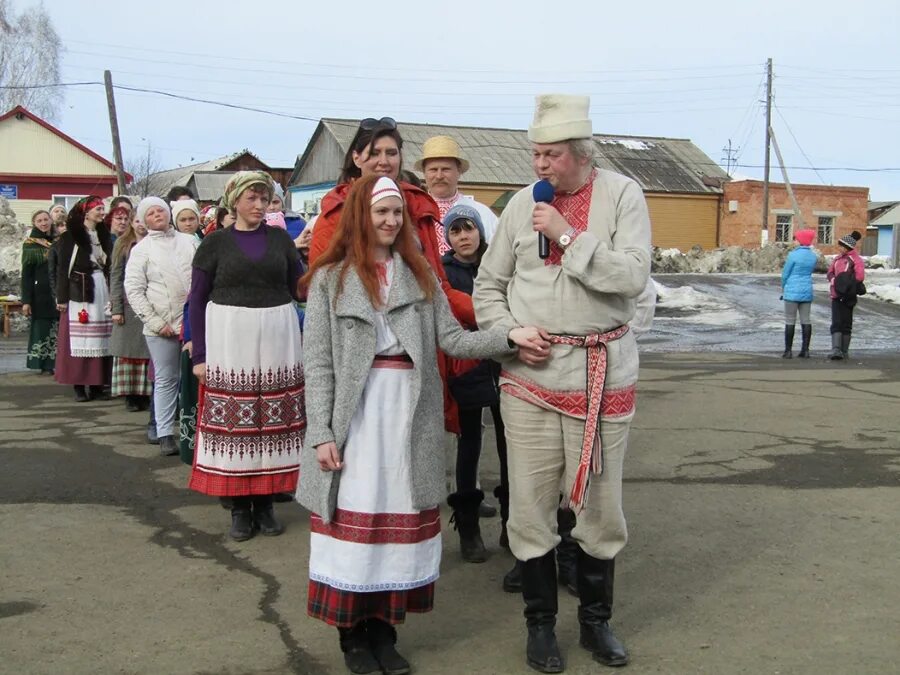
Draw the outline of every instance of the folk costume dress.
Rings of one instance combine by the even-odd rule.
[[[149,377],[150,355],[143,333],[143,324],[129,303],[124,288],[125,271],[130,251],[112,265],[110,282],[111,314],[121,315],[125,318],[123,325],[113,324],[110,342],[110,350],[113,356],[113,364],[111,394],[115,397],[130,396],[153,396],[153,387]]]
[[[412,408],[410,399],[413,364],[390,328],[382,311],[375,311],[376,353],[359,404],[351,421],[334,518],[327,525],[319,515],[312,514],[308,614],[334,626],[352,626],[364,619],[376,617],[393,624],[404,622],[406,612],[428,612],[433,608],[434,584],[438,577],[441,554],[440,514],[437,505],[421,511],[413,507],[408,433]],[[386,303],[393,274],[392,261],[380,268],[382,301]]]
[[[294,491],[297,485],[300,450],[306,425],[301,336],[292,297],[300,271],[295,246],[285,231],[262,224],[252,232],[229,228],[213,232],[204,238],[194,258],[189,311],[194,364],[206,363],[206,385],[201,387],[193,465],[189,488],[211,496],[241,497]]]
[[[31,306],[31,319],[26,364],[27,368],[49,373],[54,372],[56,352],[58,313],[50,283],[48,257],[52,243],[52,235],[44,232],[35,227],[23,244],[22,259],[21,302]]]
[[[95,230],[86,230],[87,241],[76,242],[71,230],[61,235],[57,274],[57,303],[68,303],[68,312],[60,318],[57,345],[56,379],[60,384],[99,386],[108,383],[108,369],[112,328],[109,289],[107,281],[111,245],[103,247]]]

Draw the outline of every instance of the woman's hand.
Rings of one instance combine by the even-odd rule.
[[[190,356],[192,356],[192,343],[193,342],[189,341],[182,346],[182,351],[186,351],[189,355]]]
[[[204,384],[206,383],[206,367],[205,363],[201,363],[193,365],[192,371],[194,375],[198,380],[200,382]]]
[[[22,307],[22,314],[27,317],[31,316],[32,310],[31,305],[29,304],[23,304]]]
[[[120,314],[113,314],[112,317],[112,322],[115,324],[120,325],[124,325],[125,321],[125,319],[124,315]]]
[[[163,328],[158,332],[161,337],[172,337],[176,336],[176,333],[172,327],[167,324],[165,324]]]
[[[544,328],[532,327],[519,327],[511,330],[508,335],[508,340],[519,347],[518,358],[528,365],[537,365],[547,360],[550,355],[550,336]]]
[[[338,471],[342,469],[342,465],[337,447],[334,442],[327,442],[316,447],[317,459],[321,470],[326,471]]]
[[[295,245],[297,249],[308,249],[310,245],[313,233],[313,230],[310,228],[306,228],[294,240]]]

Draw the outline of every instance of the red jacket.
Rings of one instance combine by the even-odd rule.
[[[471,296],[452,288],[447,280],[441,260],[435,226],[439,219],[439,209],[433,199],[423,190],[405,182],[399,182],[409,214],[418,234],[425,256],[438,278],[455,316],[464,327],[477,328]],[[323,197],[319,216],[315,222],[309,253],[310,264],[328,248],[339,223],[341,212],[352,183],[341,183]],[[446,385],[447,357],[439,351],[438,364],[444,387],[445,428],[452,433],[459,433],[457,406],[450,395]]]

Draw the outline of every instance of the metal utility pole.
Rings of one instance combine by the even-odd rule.
[[[115,103],[111,72],[105,69],[104,74],[105,87],[107,98],[112,140],[117,175],[118,191],[118,195],[124,195],[126,191],[125,182],[125,177]]]
[[[772,58],[767,58],[767,92],[766,97],[765,152],[764,173],[762,219],[761,246],[765,246],[768,242],[769,181],[770,169],[770,155],[771,123],[773,72]]]

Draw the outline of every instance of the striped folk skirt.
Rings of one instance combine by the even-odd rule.
[[[308,614],[332,625],[349,627],[366,618],[378,618],[393,624],[402,623],[407,612],[427,612],[433,608],[434,583],[438,577],[441,554],[440,514],[437,506],[420,511],[413,507],[409,458],[409,417],[411,413],[410,388],[413,364],[404,356],[375,357],[359,406],[352,419],[346,444],[336,510],[331,521],[326,523],[315,514],[311,521],[310,574]]]
[[[306,426],[301,338],[297,317],[292,304],[266,308],[251,308],[221,305],[209,302],[206,313],[206,325],[215,328],[206,335],[206,381],[198,407],[194,458],[189,488],[213,496],[248,496],[295,491],[298,477],[300,451]]]

